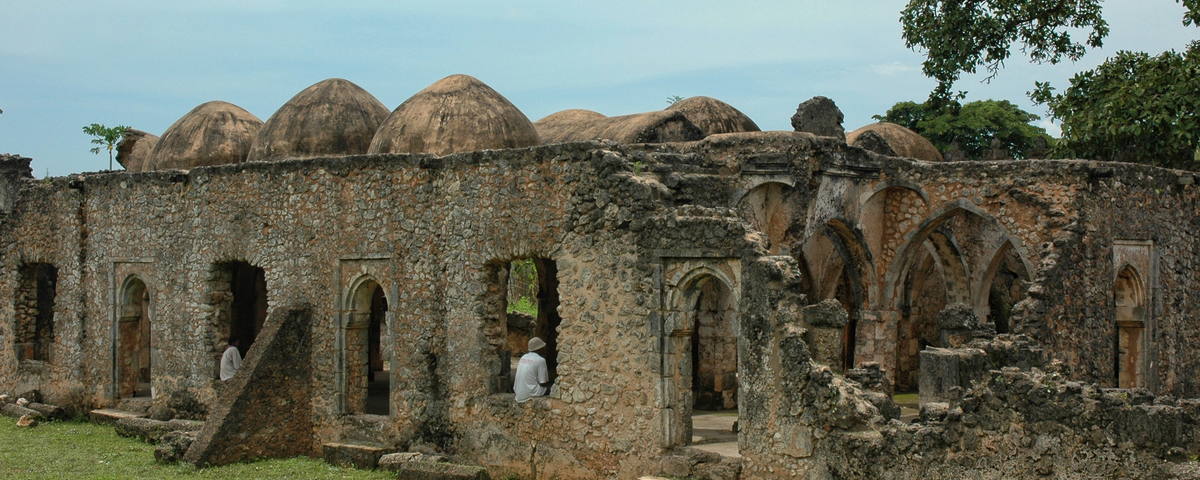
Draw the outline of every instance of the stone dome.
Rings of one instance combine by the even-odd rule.
[[[609,140],[621,143],[662,143],[700,140],[705,136],[700,129],[686,118],[682,112],[661,110],[636,114],[612,117],[597,117],[584,114],[573,114],[573,120],[566,116],[556,121],[549,116],[539,121],[543,129],[538,133],[544,133],[543,142],[547,144],[568,142],[598,140]]]
[[[568,109],[551,114],[533,123],[543,143],[561,143],[563,138],[572,130],[578,128],[579,125],[586,124],[595,120],[606,118],[603,114],[594,111],[583,109]]]
[[[148,170],[177,169],[189,169],[195,167],[243,162],[256,135],[264,123],[254,115],[235,105],[221,101],[211,101],[198,106],[179,119],[165,131],[153,150]]]
[[[760,131],[759,127],[747,116],[732,106],[720,100],[705,96],[693,96],[679,101],[669,106],[666,110],[680,112],[703,132],[704,136],[717,134]]]
[[[159,141],[159,137],[144,131],[128,128],[117,146],[116,160],[129,172],[141,172],[146,171],[154,148]]]
[[[368,92],[348,80],[334,78],[321,81],[299,92],[277,110],[260,129],[249,151],[247,161],[260,161],[328,155],[366,154],[374,134],[389,112],[383,104]]]
[[[519,148],[537,145],[539,141],[537,132],[527,117],[504,97],[482,82],[468,75],[451,75],[434,83],[405,101],[388,116],[376,131],[367,153],[430,153],[438,155],[487,149]]]
[[[859,139],[865,132],[871,132],[884,140],[896,156],[907,157],[921,160],[938,162],[943,161],[943,157],[936,147],[927,139],[913,131],[897,124],[886,122],[881,122],[864,126],[851,132],[846,135],[846,143],[851,145],[862,146],[875,151],[867,145],[860,145]]]

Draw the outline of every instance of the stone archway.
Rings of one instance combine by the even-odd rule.
[[[118,398],[149,397],[152,395],[151,343],[150,294],[144,282],[136,276],[130,276],[123,285],[120,295],[121,302],[118,320],[116,350],[116,381]]]
[[[880,298],[882,309],[896,312],[895,386],[897,391],[914,391],[918,383],[919,351],[928,346],[941,346],[937,322],[943,308],[958,303],[975,306],[976,314],[985,314],[990,290],[1010,256],[1018,263],[1007,270],[1027,271],[1020,250],[1013,242],[1013,238],[994,217],[965,201],[958,201],[945,206],[922,222],[907,236],[888,268]],[[1006,287],[1022,295],[1021,284],[1015,279],[1007,279]],[[993,253],[986,248],[995,239],[1004,239],[999,252]],[[1007,329],[1007,316],[1000,327]],[[1013,302],[1005,304],[1010,309]]]
[[[981,319],[991,323],[998,334],[1009,333],[1014,328],[1010,320],[1013,307],[1026,297],[1026,284],[1030,279],[1028,268],[1015,247],[1012,239],[1007,239],[996,251],[988,265],[980,284],[981,291],[976,294],[976,311]]]
[[[790,232],[795,216],[794,210],[799,203],[798,199],[792,198],[796,195],[794,187],[785,183],[772,181],[762,183],[749,190],[739,199],[737,207],[742,217],[756,230],[762,233],[768,250],[772,255],[786,252],[791,243]]]
[[[394,342],[388,312],[388,301],[384,290],[376,280],[364,276],[356,282],[350,291],[346,304],[349,309],[343,314],[342,329],[342,349],[344,412],[352,414],[388,415],[390,411],[391,377],[391,355]]]
[[[728,280],[716,271],[706,268],[699,268],[685,276],[673,293],[663,330],[663,371],[668,408],[668,419],[666,445],[671,446],[689,445],[693,439],[693,414],[698,410],[732,410],[738,407],[738,360],[736,298]]]

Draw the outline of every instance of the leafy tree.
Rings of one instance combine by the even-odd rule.
[[[685,98],[678,95],[667,96],[666,101],[668,105],[672,105],[684,99]]]
[[[82,128],[84,133],[93,137],[91,143],[97,146],[90,149],[91,153],[98,154],[103,150],[107,150],[109,158],[109,170],[112,170],[113,151],[123,136],[130,127],[122,126],[107,127],[101,124],[94,123]]]
[[[898,102],[883,115],[876,115],[872,118],[902,125],[926,137],[943,152],[961,151],[966,159],[977,160],[1007,158],[1023,159],[1044,154],[1047,146],[1053,140],[1043,128],[1030,124],[1040,119],[1038,115],[1027,112],[1007,100],[981,100],[961,105],[953,101],[938,107],[930,103]]]
[[[1094,69],[1075,74],[1065,92],[1055,94],[1049,83],[1037,82],[1030,96],[1035,102],[1046,105],[1052,117],[1060,121],[1063,127],[1062,138],[1056,148],[1056,155],[1151,164],[1177,168],[1194,168],[1198,166],[1196,154],[1200,141],[1200,42],[1192,42],[1185,52],[1168,51],[1156,56],[1140,52],[1121,51]]]
[[[1183,53],[1169,52],[1153,57],[1144,53],[1119,52],[1096,69],[1076,74],[1067,90],[1057,95],[1048,84],[1037,82],[1029,98],[1048,107],[1051,117],[1063,122],[1063,138],[1054,150],[1057,155],[1149,163],[1168,166],[1195,168],[1200,159],[1200,135],[1195,113],[1200,92],[1196,83],[1198,48],[1195,42]],[[901,13],[903,36],[908,46],[925,50],[924,74],[939,81],[928,101],[936,106],[947,105],[963,95],[950,90],[962,73],[972,73],[982,65],[994,77],[1016,44],[1035,62],[1057,63],[1065,58],[1075,60],[1089,47],[1100,47],[1109,29],[1100,15],[1100,0],[911,0]],[[1175,0],[1186,7],[1182,24],[1200,26],[1200,0]],[[1077,35],[1087,32],[1087,39],[1083,44],[1072,39],[1073,30]]]
[[[926,51],[923,73],[936,80],[938,84],[930,95],[930,102],[937,106],[961,96],[952,94],[953,85],[963,73],[972,74],[981,66],[989,73],[988,80],[994,77],[1010,56],[1012,45],[1019,43],[1021,50],[1035,62],[1056,64],[1064,59],[1076,60],[1084,54],[1087,47],[1100,47],[1109,30],[1101,14],[1101,0],[911,0],[901,12],[902,34],[907,47]],[[1072,29],[1088,32],[1083,44],[1072,37]],[[1196,4],[1199,0],[1182,0]]]

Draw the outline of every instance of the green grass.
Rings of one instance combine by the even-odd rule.
[[[77,422],[56,422],[43,424],[31,429],[23,429],[15,426],[15,420],[0,416],[0,479],[51,479],[58,480],[70,478],[105,479],[131,479],[138,478],[179,479],[382,479],[395,477],[385,473],[334,467],[315,459],[297,458],[282,460],[268,460],[199,470],[187,465],[161,465],[154,462],[153,446],[135,440],[117,436],[111,427]]]
[[[903,394],[895,394],[893,397],[893,401],[897,404],[903,406],[910,406],[914,408],[919,405],[919,399],[917,393],[905,393]]]
[[[521,297],[515,302],[509,303],[507,307],[507,313],[521,313],[536,318],[537,316],[537,304],[527,297]]]

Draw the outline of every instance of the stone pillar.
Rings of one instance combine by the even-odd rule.
[[[995,336],[994,326],[987,324],[982,324],[972,308],[964,304],[956,303],[945,307],[938,315],[939,336],[942,347],[949,348],[956,348],[964,345],[974,338],[989,338]]]
[[[801,309],[801,317],[807,332],[802,337],[808,345],[814,361],[825,364],[836,371],[842,371],[842,332],[848,322],[848,313],[836,299],[827,299],[819,303],[806,306]]]
[[[345,396],[347,413],[363,413],[367,396],[368,378],[368,336],[370,321],[370,313],[349,313],[344,329],[344,349],[346,389]]]

